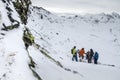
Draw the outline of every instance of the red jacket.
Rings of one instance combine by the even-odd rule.
[[[83,50],[82,48],[79,52],[79,56],[84,56],[85,52],[84,48]]]

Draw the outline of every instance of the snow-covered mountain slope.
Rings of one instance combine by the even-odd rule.
[[[29,67],[30,60],[27,52],[25,49],[24,43],[22,39],[23,35],[23,30],[24,26],[21,22],[19,16],[19,15],[16,11],[11,0],[10,1],[8,0],[0,0],[0,80],[28,80],[26,79],[33,80],[37,80],[36,76],[35,78],[33,74],[33,73]],[[16,28],[12,30],[12,29],[7,28],[8,26],[16,24],[16,21],[19,22],[20,25],[19,28]],[[5,28],[9,30],[3,30],[3,28]],[[14,19],[13,23],[11,20],[13,20]],[[5,25],[7,26],[4,26]]]
[[[105,14],[87,15],[83,16],[79,15],[66,15],[61,17],[56,14],[52,14],[52,13],[42,8],[41,8],[30,6],[30,12],[28,15],[28,21],[27,25],[24,25],[20,20],[19,15],[16,11],[14,7],[12,2],[8,0],[4,0],[0,1],[0,29],[4,27],[3,23],[7,26],[13,24],[8,17],[7,13],[13,14],[12,15],[12,17],[20,23],[19,27],[12,30],[4,31],[5,30],[0,30],[0,80],[55,80],[108,80],[119,80],[120,78],[119,73],[120,75],[120,25],[120,15],[115,13],[111,14]],[[92,63],[91,64],[80,62],[75,62],[71,60],[72,56],[71,53],[71,49],[73,46],[77,46],[77,49],[81,49],[83,46],[85,49],[85,51],[87,51],[92,48],[93,48],[94,51],[98,51],[98,52],[100,56],[98,65],[96,65]],[[23,35],[24,26],[28,27],[31,32],[35,38],[35,44],[29,47],[28,50],[25,49],[24,42],[22,39]],[[6,11],[6,6],[10,6],[8,7],[13,10],[9,13],[7,9]],[[34,67],[31,67],[32,63],[33,60],[34,64],[35,62]],[[3,1],[9,2],[7,3],[3,3]]]
[[[69,54],[70,52],[70,50],[75,44],[79,50],[80,48],[84,47],[87,51],[91,48],[95,49],[94,50],[99,52],[103,61],[103,63],[107,60],[103,60],[107,56],[111,57],[114,55],[119,56],[120,50],[119,51],[120,47],[120,25],[119,27],[120,22],[120,18],[118,17],[114,17],[115,16],[113,15],[108,15],[113,17],[115,18],[114,23],[111,23],[111,19],[106,23],[96,23],[89,21],[89,22],[84,21],[84,19],[78,18],[77,19],[75,18],[68,19],[59,17],[53,14],[46,14],[40,9],[38,9],[34,8],[34,10],[31,14],[29,20],[28,26],[34,33],[34,35],[39,36],[36,38],[36,42],[40,44],[42,44],[40,45],[49,49],[50,48],[52,49],[54,53],[59,54]],[[96,16],[97,16],[99,17],[98,18],[103,15],[98,14],[100,15],[95,15],[91,15],[91,17],[96,18],[97,18]],[[118,61],[116,59],[116,61],[109,59],[108,60],[109,62],[113,61],[114,63]],[[105,17],[106,19],[106,13],[103,17],[103,18]],[[86,18],[88,19],[86,20],[88,21],[90,17]],[[41,19],[41,15],[44,17]],[[84,18],[88,17],[86,15],[86,17],[82,17]],[[37,14],[42,14],[40,15]],[[101,20],[104,21],[106,20]]]
[[[120,58],[120,15],[115,13],[109,14],[104,14],[88,15],[82,16],[76,15],[68,16],[70,15],[60,17],[45,10],[41,8],[31,7],[31,13],[29,16],[28,23],[27,25],[30,29],[34,36],[36,36],[35,42],[49,51],[49,55],[53,57],[53,58],[61,63],[64,67],[69,69],[71,70],[69,77],[67,76],[68,74],[62,72],[58,73],[59,69],[54,68],[54,71],[52,66],[45,60],[47,59],[40,60],[42,64],[38,63],[39,64],[43,66],[42,69],[44,71],[37,72],[41,74],[43,78],[43,79],[48,80],[48,79],[53,80],[53,79],[58,80],[67,80],[65,79],[74,80],[84,79],[87,80],[102,80],[100,79],[107,80],[105,79],[112,80],[118,80],[119,78],[118,74],[120,73],[120,62],[119,64]],[[99,55],[100,55],[99,62],[102,65],[98,65],[83,63],[77,62],[79,63],[73,62],[71,60],[72,56],[70,52],[70,51],[73,46],[77,46],[77,49],[81,49],[83,46],[87,52],[91,47],[94,51],[98,51]],[[74,70],[78,72],[79,73],[77,74],[71,74],[71,72],[74,72]],[[63,78],[60,74],[61,73],[67,77]],[[45,71],[46,69],[51,71]],[[82,76],[78,75],[79,74],[83,75]],[[116,67],[111,67],[114,66]],[[56,75],[55,77],[53,76]]]

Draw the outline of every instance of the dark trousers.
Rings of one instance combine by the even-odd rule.
[[[88,59],[88,63],[91,63],[93,61],[90,59]]]
[[[84,59],[84,55],[79,55],[79,59],[81,56],[83,60]]]
[[[76,62],[78,62],[77,55],[73,55],[72,60],[73,62],[75,58]]]
[[[94,58],[94,64],[97,64],[97,60],[99,59]]]
[[[90,56],[88,56],[88,63],[92,63],[92,57]]]

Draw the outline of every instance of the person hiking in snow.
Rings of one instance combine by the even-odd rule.
[[[77,56],[76,46],[74,46],[71,50],[71,54],[73,55],[72,60],[73,62],[75,58],[76,62],[78,61]]]
[[[26,49],[28,49],[29,46],[33,44],[31,43],[34,43],[34,37],[33,36],[27,28],[24,30],[23,36],[23,40],[25,44]]]
[[[88,63],[92,63],[93,56],[94,54],[93,49],[89,49],[91,50],[86,53],[86,58],[88,61]]]
[[[84,57],[85,51],[83,47],[79,52],[79,57],[81,62],[82,60],[83,58],[84,60]],[[82,56],[82,59],[81,58]]]
[[[86,58],[89,64],[90,63],[92,62],[91,54],[89,50],[86,54]]]
[[[94,54],[93,49],[90,49],[90,56],[92,60]]]
[[[94,57],[93,55],[94,59],[94,64],[98,64],[98,61],[97,63],[99,56],[98,52],[95,52]]]

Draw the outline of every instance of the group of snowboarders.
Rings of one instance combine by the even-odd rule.
[[[88,63],[92,63],[94,60],[94,64],[98,64],[98,61],[99,55],[97,51],[95,52],[94,53],[93,49],[88,50],[90,51],[85,52],[85,49],[83,48],[79,50],[80,49],[76,50],[76,46],[74,46],[71,50],[72,57],[72,61],[74,61],[75,59],[76,62],[81,61],[79,62],[84,62],[86,59]],[[79,56],[79,60],[78,58]]]

